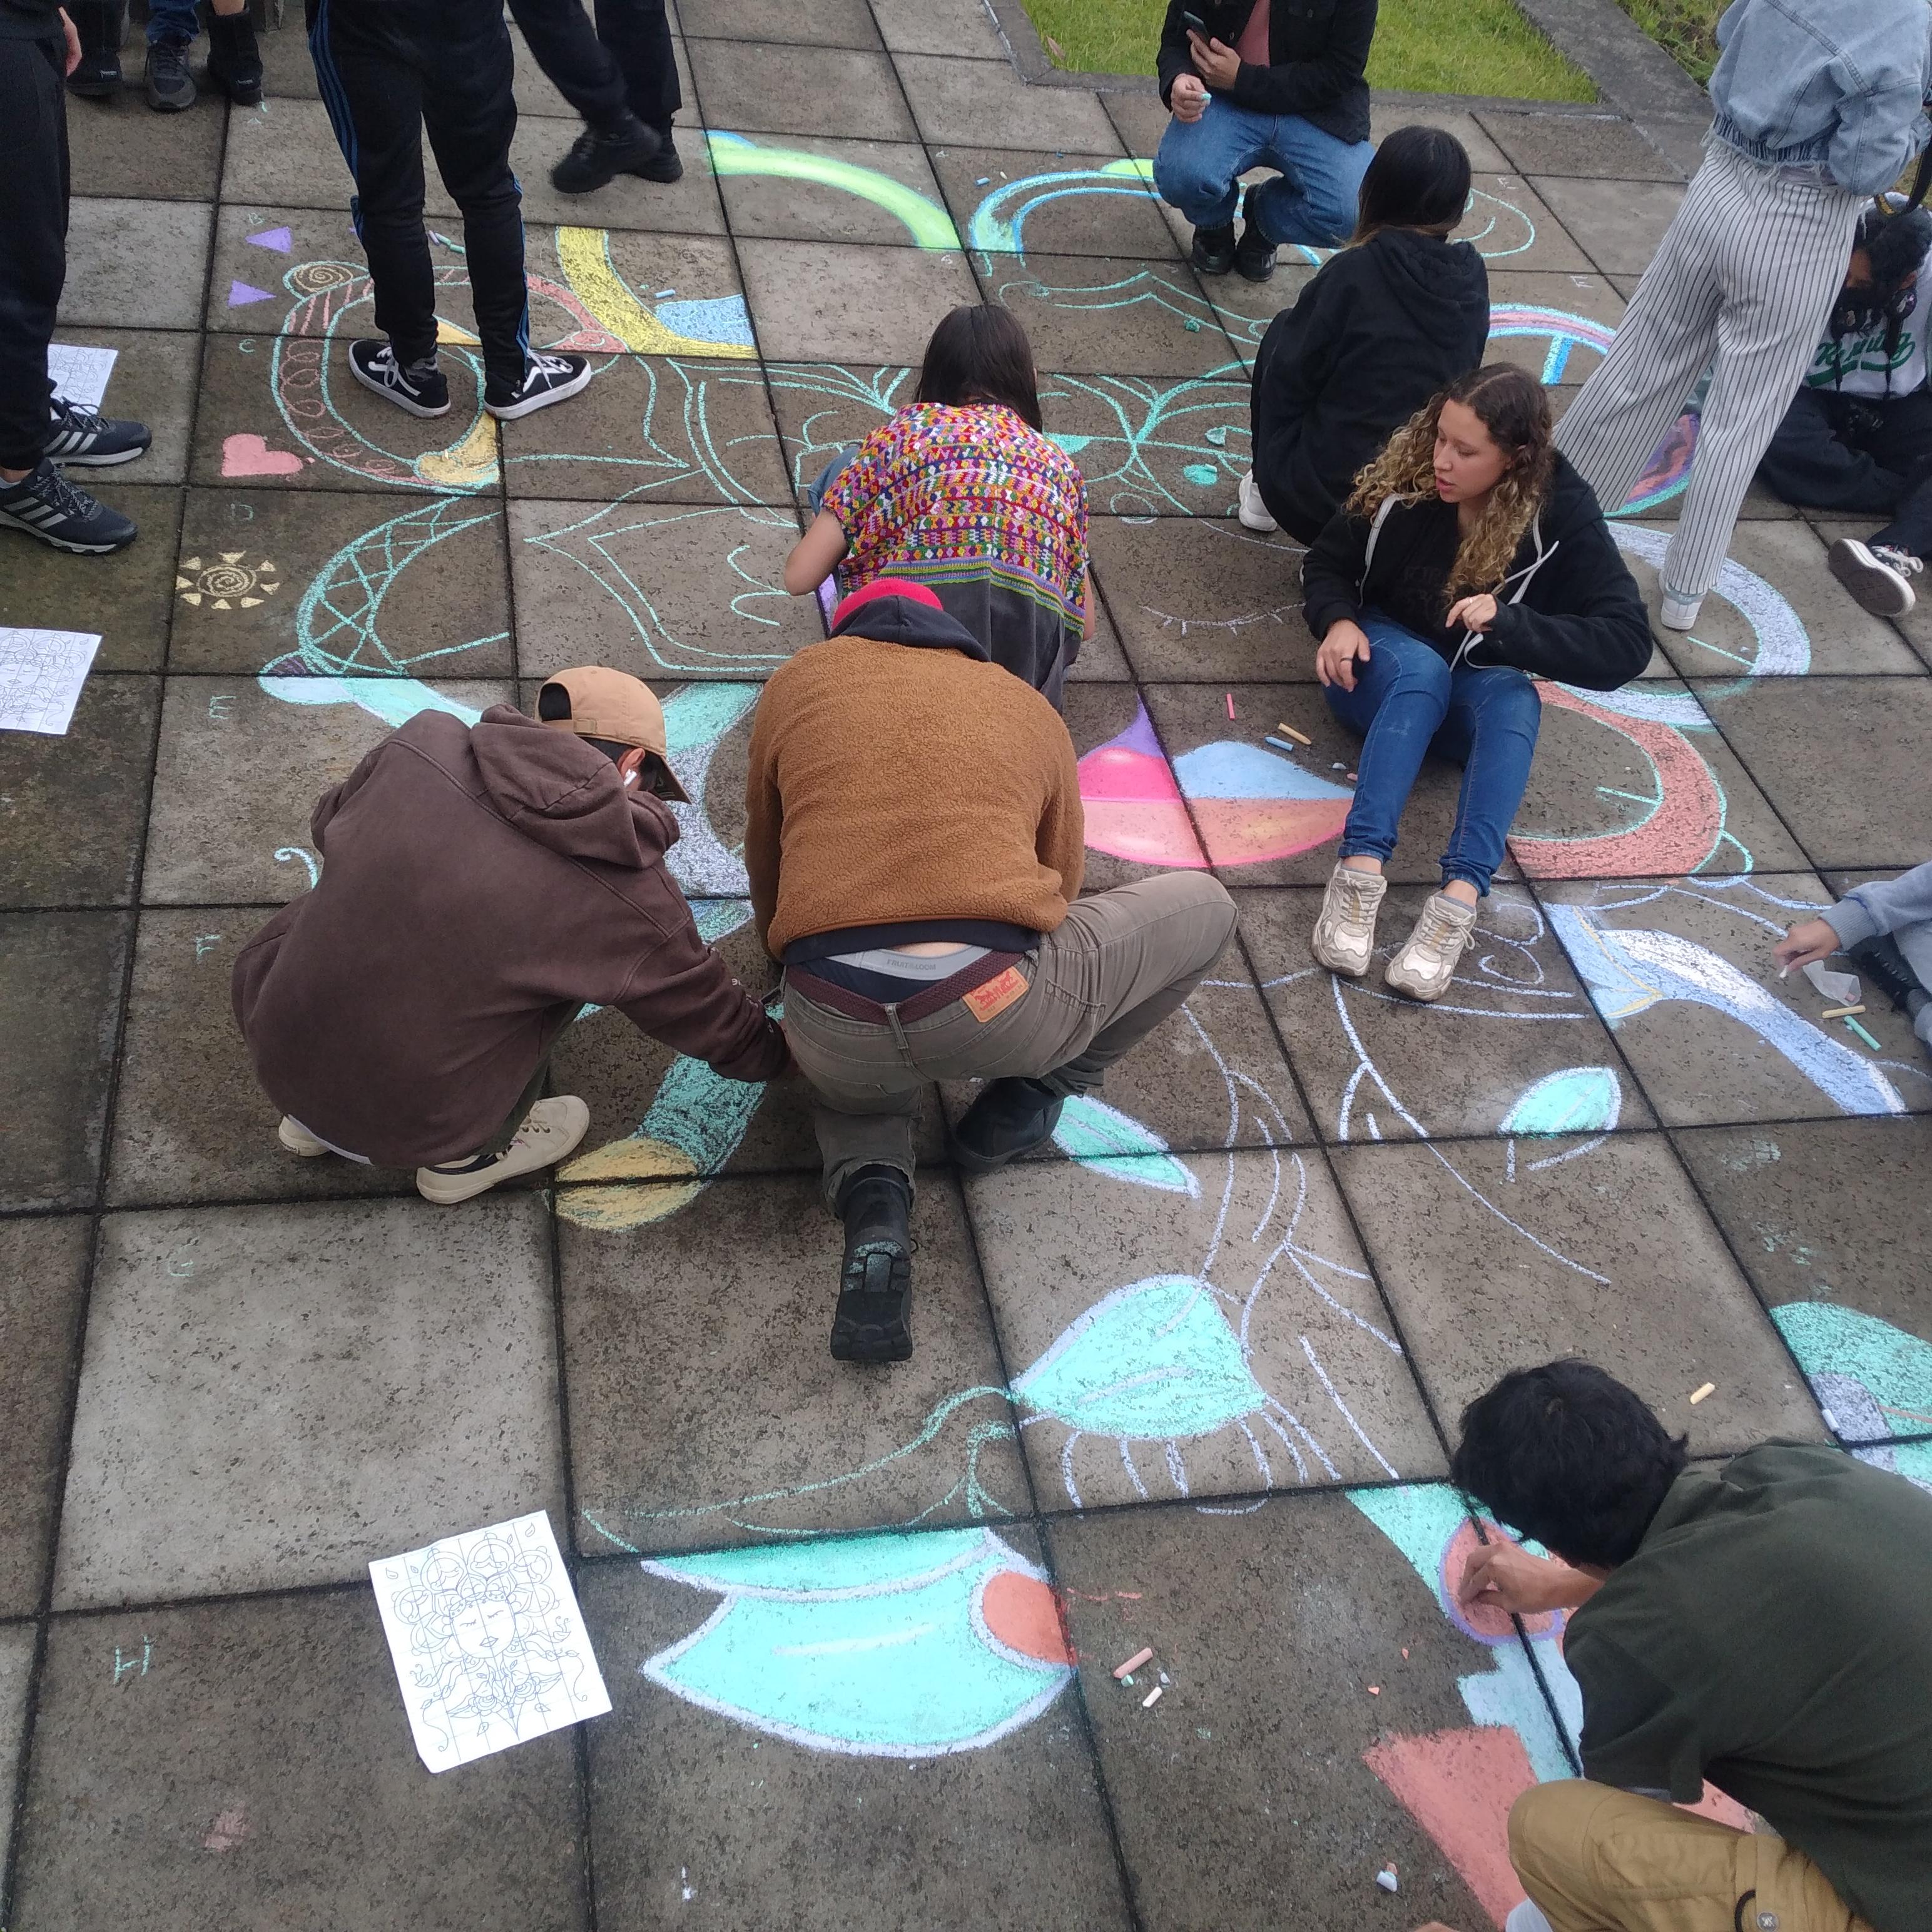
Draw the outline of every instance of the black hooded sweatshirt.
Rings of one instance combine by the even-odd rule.
[[[1642,674],[1654,647],[1644,602],[1588,485],[1559,453],[1549,491],[1496,596],[1499,610],[1490,629],[1480,638],[1443,622],[1449,604],[1445,590],[1459,542],[1456,508],[1432,495],[1417,502],[1388,499],[1372,520],[1338,512],[1306,556],[1303,570],[1305,617],[1318,640],[1339,620],[1360,622],[1364,610],[1374,610],[1432,644],[1448,661],[1478,668],[1507,666],[1587,689],[1612,692]]]
[[[1334,256],[1268,329],[1256,358],[1251,403],[1252,468],[1258,490],[1271,514],[1298,542],[1312,543],[1347,496],[1354,476],[1385,444],[1391,434],[1455,377],[1480,364],[1491,320],[1486,266],[1473,246],[1406,230],[1387,230]]]
[[[1377,0],[1275,0],[1269,16],[1269,64],[1262,67],[1244,62],[1227,95],[1237,105],[1266,116],[1298,116],[1345,142],[1358,143],[1370,136],[1370,92],[1364,74],[1376,24]],[[1246,26],[1256,0],[1169,0],[1156,61],[1160,98],[1170,107],[1172,83],[1183,73],[1195,73],[1184,13],[1192,11],[1205,22],[1210,38],[1234,47]]]

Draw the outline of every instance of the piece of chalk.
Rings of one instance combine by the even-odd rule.
[[[1866,1009],[1862,1003],[1826,1009],[1820,1016],[1826,1019],[1844,1018],[1863,1012]]]
[[[1296,748],[1294,746],[1283,740],[1270,735],[1264,737],[1264,743],[1292,754]]]
[[[1408,1660],[1410,1654],[1410,1652],[1408,1647],[1402,1647],[1401,1654],[1404,1660]]]
[[[1346,770],[1344,764],[1341,761],[1336,761],[1331,764],[1331,770],[1339,771]]]
[[[1162,1687],[1156,1684],[1142,1701],[1142,1706],[1144,1709],[1150,1708],[1163,1695]]]
[[[1378,1685],[1371,1685],[1367,1688],[1368,1695],[1378,1696],[1381,1694],[1381,1687]]]
[[[1788,964],[1780,968],[1778,976],[1780,982],[1787,977],[1790,969]]]
[[[1399,1880],[1394,1867],[1387,1867],[1377,1873],[1375,1882],[1379,1888],[1389,1893],[1394,1894],[1399,1892]]]
[[[1843,1022],[1848,1030],[1852,1032],[1874,1052],[1883,1052],[1881,1043],[1854,1018],[1846,1017]]]
[[[1115,1669],[1112,1673],[1116,1680],[1123,1681],[1127,1678],[1131,1672],[1152,1659],[1155,1653],[1151,1647],[1146,1647],[1137,1652]]]
[[[1284,722],[1278,722],[1276,730],[1303,746],[1306,746],[1312,745],[1312,740]]]
[[[1225,694],[1228,718],[1232,721],[1234,718],[1235,715],[1234,703],[1231,692]]]
[[[1714,1382],[1706,1382],[1692,1393],[1689,1399],[1691,1406],[1696,1406],[1714,1393],[1716,1386]]]

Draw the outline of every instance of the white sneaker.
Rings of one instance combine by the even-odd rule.
[[[1451,983],[1456,966],[1473,934],[1476,908],[1438,891],[1430,895],[1408,940],[1390,963],[1384,976],[1388,986],[1425,1003],[1439,998]]]
[[[284,1149],[307,1159],[320,1156],[331,1151],[327,1144],[309,1132],[292,1117],[282,1116],[278,1130],[278,1138]]]
[[[1900,617],[1914,608],[1916,592],[1910,580],[1923,572],[1924,564],[1920,558],[1894,546],[1873,545],[1844,538],[1832,544],[1828,560],[1831,571],[1867,611],[1887,619]]]
[[[1238,519],[1244,527],[1260,532],[1273,532],[1280,528],[1277,521],[1269,512],[1256,484],[1252,470],[1244,475],[1240,481],[1238,511]]]
[[[1679,597],[1666,590],[1660,596],[1660,619],[1665,627],[1681,632],[1688,632],[1696,622],[1702,600],[1702,596],[1690,598]]]
[[[416,1184],[422,1198],[439,1204],[456,1204],[518,1176],[555,1165],[567,1158],[584,1137],[590,1120],[587,1105],[577,1096],[557,1096],[535,1103],[506,1150],[479,1166],[460,1171],[426,1167],[417,1169]]]
[[[1310,944],[1316,961],[1333,972],[1356,978],[1366,974],[1372,956],[1377,914],[1387,890],[1386,877],[1337,863],[1332,872]]]

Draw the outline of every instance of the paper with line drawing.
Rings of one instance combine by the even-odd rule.
[[[0,729],[64,736],[100,639],[100,634],[0,626]]]
[[[371,1563],[369,1569],[418,1752],[431,1772],[440,1772],[608,1711],[612,1708],[546,1513],[538,1512]]]
[[[98,411],[119,351],[110,347],[50,343],[47,353],[48,376],[58,394],[64,400],[88,411]]]

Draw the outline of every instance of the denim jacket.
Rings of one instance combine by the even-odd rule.
[[[1888,188],[1926,142],[1930,130],[1923,104],[1932,83],[1932,14],[1924,0],[1732,0],[1715,29],[1722,52],[1710,83],[1716,136],[1751,160],[1768,165],[1815,168],[1834,184],[1860,195]]]

